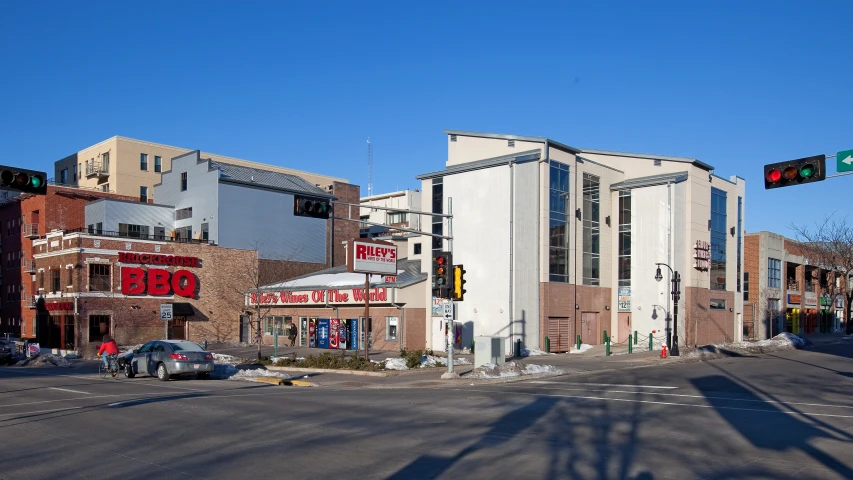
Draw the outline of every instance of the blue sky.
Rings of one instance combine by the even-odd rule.
[[[853,175],[804,186],[764,191],[762,164],[853,148],[853,1],[795,1],[633,2],[157,2],[0,2],[0,150],[8,156],[1,163],[51,170],[55,160],[116,134],[345,177],[367,190],[366,138],[375,143],[374,193],[420,187],[414,175],[442,168],[446,159],[444,128],[543,136],[574,146],[694,157],[715,166],[720,176],[738,175],[748,180],[746,231],[773,230],[787,235],[790,222],[809,223],[833,211],[844,214]]]

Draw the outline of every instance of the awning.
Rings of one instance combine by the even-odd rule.
[[[192,305],[189,303],[173,303],[173,316],[194,316],[194,311]]]

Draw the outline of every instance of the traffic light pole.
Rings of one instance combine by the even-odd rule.
[[[447,323],[447,343],[448,347],[447,354],[447,372],[442,374],[441,378],[446,379],[459,378],[458,374],[454,372],[453,349],[454,351],[455,330],[454,321],[456,313],[455,303],[453,299],[453,289],[452,285],[447,288],[451,291],[449,302],[450,301],[452,312],[451,316]],[[452,212],[452,197],[448,197],[447,201],[448,205],[447,229],[448,237],[448,252],[452,255],[453,251]],[[453,265],[447,266],[452,273]]]

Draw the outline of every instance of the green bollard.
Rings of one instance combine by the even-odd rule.
[[[634,344],[637,345],[638,343],[638,333],[635,329],[634,334]]]
[[[606,342],[608,337],[607,335],[607,331],[605,329],[603,332],[603,342]]]
[[[522,343],[521,339],[517,339],[516,341],[515,350],[515,357],[520,357],[521,355]]]
[[[649,335],[649,351],[652,351],[653,349],[653,337],[651,333]]]
[[[577,344],[577,349],[580,350],[581,346],[581,336],[579,335],[577,335],[576,346]]]
[[[550,340],[548,336],[545,336],[544,343],[545,347],[545,351],[550,353]]]
[[[628,341],[628,353],[631,354],[632,352],[632,338],[629,334]]]
[[[611,346],[609,338],[606,339],[605,347],[606,351],[605,353],[608,358],[611,354],[611,351],[610,346]]]

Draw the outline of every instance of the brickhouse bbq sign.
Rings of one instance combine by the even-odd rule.
[[[146,269],[128,266],[121,266],[121,292],[125,295],[141,295],[160,296],[175,295],[190,298],[194,298],[198,283],[198,279],[190,270],[178,269],[173,272],[160,268],[150,268]],[[199,258],[169,255],[123,252],[119,252],[119,262],[123,264],[160,265],[178,267],[201,267]]]

